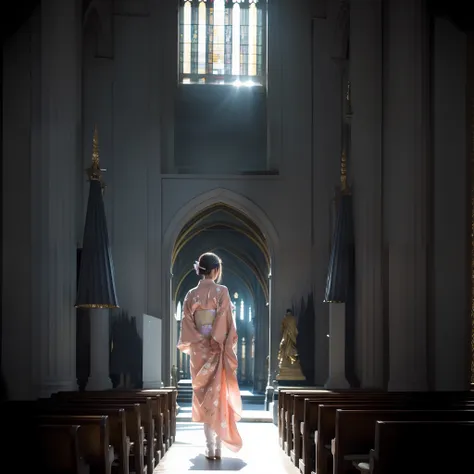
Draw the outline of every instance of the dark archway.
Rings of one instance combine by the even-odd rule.
[[[183,227],[176,240],[172,254],[172,271],[171,298],[175,315],[187,292],[198,283],[199,277],[194,273],[193,262],[204,252],[213,251],[222,258],[224,266],[223,283],[227,286],[236,306],[236,321],[239,334],[239,344],[238,349],[240,382],[247,388],[257,392],[264,392],[267,380],[266,358],[268,353],[269,321],[269,302],[270,288],[269,279],[271,259],[268,243],[260,228],[245,214],[231,206],[223,203],[216,203],[205,208],[196,214]],[[182,377],[188,376],[187,359],[177,352],[173,364],[177,366]],[[172,345],[178,340],[179,322],[175,319],[172,323],[176,329],[171,331]]]

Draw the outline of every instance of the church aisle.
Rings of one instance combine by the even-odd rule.
[[[299,474],[298,470],[283,453],[278,444],[278,432],[276,426],[271,423],[239,423],[239,429],[242,436],[244,445],[241,451],[235,454],[224,448],[221,461],[209,461],[204,456],[204,436],[202,424],[194,423],[177,423],[177,439],[169,451],[155,469],[155,474],[183,474],[190,471],[202,474],[217,471],[228,473],[242,472],[241,474],[270,472],[274,474]]]

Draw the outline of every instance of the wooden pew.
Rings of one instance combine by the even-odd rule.
[[[347,393],[349,394],[359,392],[354,390],[349,391],[340,391],[334,392],[330,390],[314,387],[287,387],[279,389],[278,402],[278,421],[281,440],[285,441],[294,412],[293,398],[296,396],[329,396]]]
[[[277,396],[275,402],[277,402],[278,408],[278,418],[277,420],[279,429],[280,427],[280,423],[282,419],[282,408],[285,404],[285,400],[286,396],[294,391],[306,392],[317,391],[328,391],[317,387],[310,387],[312,386],[305,387],[291,386],[286,387],[280,387],[276,392]]]
[[[293,442],[290,434],[292,430],[299,435],[299,429],[300,423],[304,421],[301,417],[304,411],[303,402],[305,398],[318,398],[322,397],[337,398],[341,397],[370,399],[375,398],[413,398],[422,398],[428,395],[437,399],[456,399],[473,398],[473,391],[459,392],[388,392],[368,390],[343,390],[335,392],[326,390],[298,389],[282,389],[281,398],[281,406],[279,410],[279,428],[280,444],[287,454],[291,456],[291,450],[294,449]],[[297,464],[297,456],[293,456],[295,464]]]
[[[473,406],[472,402],[466,401],[454,401],[438,399],[432,399],[428,396],[424,401],[415,397],[412,399],[407,399],[378,401],[365,406],[362,404],[340,404],[336,402],[329,404],[320,404],[318,410],[318,428],[315,434],[317,438],[315,442],[316,446],[316,469],[322,474],[333,473],[333,458],[336,433],[336,422],[337,414],[341,409],[358,410],[362,412],[365,410],[409,410],[413,411],[422,410],[462,410]]]
[[[134,394],[134,396],[141,396],[150,397],[158,399],[161,406],[160,411],[162,436],[163,440],[163,448],[161,448],[163,453],[167,451],[174,441],[176,436],[176,423],[177,389],[174,387],[165,387],[161,389],[151,389],[128,391],[119,391],[123,394]],[[109,391],[108,396],[111,396]],[[115,389],[113,392],[117,392]]]
[[[143,389],[117,390],[117,389],[99,392],[95,392],[103,394],[104,396],[117,397],[124,395],[155,397],[165,398],[161,402],[163,418],[162,424],[166,445],[165,451],[171,446],[175,439],[176,435],[176,422],[177,392],[177,387],[164,387],[160,389]],[[80,392],[86,395],[94,392],[92,392]],[[70,392],[59,392],[62,393],[72,393]]]
[[[165,434],[168,440],[169,438],[169,443],[168,448],[172,445],[175,440],[176,436],[177,406],[177,395],[178,393],[176,387],[165,387],[161,389],[145,389],[140,392],[147,395],[149,394],[166,395],[166,401],[169,414],[167,414],[169,420],[168,427],[169,432]]]
[[[116,390],[76,392],[59,392],[56,396],[80,396],[86,397],[94,396],[98,394],[102,397],[118,398],[129,397],[148,397],[160,399],[161,411],[163,418],[161,424],[164,435],[167,449],[172,443],[176,434],[176,416],[177,388],[172,388],[137,390]]]
[[[350,397],[352,400],[353,395],[343,393],[323,392],[317,392],[315,395],[314,392],[300,394],[302,393],[289,393],[288,408],[292,407],[291,423],[286,425],[286,431],[285,440],[287,444],[287,449],[290,453],[290,457],[295,466],[299,467],[299,461],[302,457],[303,433],[302,425],[304,422],[304,402],[306,399],[311,400],[321,400],[344,399]]]
[[[354,466],[358,466],[362,463],[369,464],[369,454],[375,445],[375,427],[377,421],[474,421],[474,406],[473,409],[463,410],[420,410],[416,409],[408,410],[398,410],[372,409],[368,410],[338,409],[336,413],[336,429],[334,442],[332,443],[334,474],[340,474],[351,471]]]
[[[311,471],[311,467],[315,464],[314,447],[316,441],[313,434],[318,430],[319,416],[319,404],[355,403],[360,405],[381,402],[388,402],[393,398],[389,396],[383,396],[380,393],[370,394],[366,392],[354,392],[352,393],[340,393],[329,395],[310,397],[305,397],[303,403],[303,421],[299,422],[299,427],[295,424],[293,432],[294,442],[294,452],[295,464],[303,474],[309,474]]]
[[[8,425],[13,425],[21,417],[28,419],[41,416],[63,416],[67,417],[76,416],[107,416],[108,419],[110,442],[114,448],[115,458],[111,468],[119,474],[129,474],[130,439],[127,435],[126,418],[125,410],[122,408],[95,407],[95,408],[80,407],[53,402],[50,398],[36,401],[12,401],[4,402],[1,406],[1,414],[3,422]]]
[[[377,421],[375,428],[375,449],[371,451],[369,467],[371,474],[414,474],[438,472],[445,473],[468,473],[474,471],[472,452],[472,446],[474,446],[474,422],[438,421]]]
[[[65,407],[78,408],[91,413],[95,409],[101,411],[107,408],[124,409],[126,421],[126,433],[130,440],[130,444],[129,465],[132,466],[137,474],[144,474],[149,471],[149,464],[145,465],[145,434],[142,422],[140,404],[136,403],[122,402],[121,400],[99,399],[94,400],[92,399],[65,399],[62,404],[57,400],[58,405]]]
[[[443,405],[443,403],[429,400],[422,401],[416,400],[394,400],[378,401],[369,405],[365,405],[366,402],[342,403],[334,402],[326,404],[320,404],[318,408],[318,428],[315,434],[315,464],[311,458],[312,465],[315,465],[318,474],[328,474],[333,472],[334,439],[337,438],[336,433],[336,420],[337,414],[341,409],[358,410],[361,414],[365,410],[372,410],[376,409],[381,411],[410,410],[415,413],[418,410],[424,410],[435,409]],[[445,407],[448,411],[451,408],[465,408],[464,403],[460,402],[459,407],[457,403],[446,403]],[[354,428],[350,431],[354,434]],[[365,454],[367,458],[369,450]]]
[[[317,431],[314,432],[314,442],[315,450],[310,457],[308,462],[311,467],[315,466],[315,470],[320,474],[328,474],[332,473],[332,465],[333,461],[331,449],[331,445],[332,441],[335,436],[335,425],[336,411],[340,408],[363,410],[377,407],[385,409],[396,408],[399,402],[389,400],[372,402],[368,406],[367,401],[349,401],[345,400],[343,401],[324,402],[318,405],[318,418]]]
[[[281,448],[285,450],[285,443],[288,430],[287,429],[287,425],[291,420],[291,415],[288,421],[288,413],[291,404],[290,400],[290,396],[292,393],[305,394],[331,393],[324,389],[319,389],[315,387],[286,387],[278,389],[278,420],[279,440]]]
[[[78,432],[80,427],[77,425],[37,425],[31,434],[31,443],[34,447],[34,455],[35,469],[53,474],[89,474],[89,469],[81,457],[79,446],[79,437]]]
[[[109,442],[109,425],[107,416],[51,415],[39,415],[24,422],[29,423],[35,426],[48,425],[62,425],[79,426],[78,435],[79,450],[81,455],[90,467],[92,472],[99,474],[111,474],[114,457],[114,451]]]
[[[324,467],[321,461],[324,459],[321,455],[326,455],[327,443],[322,441],[319,429],[321,424],[320,413],[321,406],[330,407],[334,407],[334,419],[335,417],[335,408],[342,406],[366,407],[377,406],[392,406],[394,402],[388,398],[384,399],[379,397],[373,399],[367,398],[346,397],[330,398],[326,397],[325,399],[305,399],[305,408],[304,421],[302,424],[302,432],[301,457],[299,458],[298,467],[302,473],[307,474],[311,472],[311,468],[316,465],[324,470]],[[330,420],[324,420],[324,427],[327,431],[328,425],[325,423]],[[318,456],[319,454],[321,462],[317,463]]]
[[[305,474],[310,474],[312,466],[316,463],[315,456],[314,445],[317,444],[316,449],[324,449],[324,443],[316,443],[314,439],[314,433],[318,431],[319,419],[319,405],[324,404],[328,405],[347,404],[357,404],[371,406],[389,403],[400,408],[409,403],[413,406],[417,403],[425,404],[429,402],[435,408],[440,402],[442,407],[455,406],[459,406],[455,404],[464,404],[465,395],[449,394],[442,396],[438,394],[427,393],[414,395],[411,393],[390,393],[383,395],[379,393],[374,395],[365,393],[357,396],[345,396],[325,397],[313,399],[305,399],[304,417],[302,439],[302,456],[299,462],[300,471]]]
[[[287,455],[291,456],[291,451],[294,450],[293,439],[295,433],[299,436],[300,431],[299,429],[300,423],[304,420],[302,419],[304,408],[302,405],[304,398],[327,399],[338,398],[351,398],[387,396],[387,392],[363,390],[350,390],[332,391],[321,389],[316,390],[312,389],[305,389],[303,390],[285,390],[283,394],[281,422],[282,424],[282,440],[281,444]],[[297,456],[293,455],[293,462],[298,466]],[[298,428],[295,431],[294,427]],[[296,443],[300,442],[297,439]]]
[[[346,399],[351,400],[373,400],[399,398],[409,398],[409,395],[402,393],[390,393],[378,391],[358,390],[345,390],[347,391],[332,392],[328,391],[324,392],[305,392],[301,393],[295,392],[291,392],[287,395],[292,399],[288,401],[288,406],[292,411],[292,423],[286,427],[288,432],[285,438],[291,443],[288,449],[293,462],[298,466],[298,459],[301,458],[302,440],[302,435],[304,427],[304,399],[319,400],[342,400]]]
[[[280,445],[287,455],[289,456],[291,451],[291,432],[292,410],[293,405],[292,402],[292,395],[294,394],[312,396],[328,396],[334,392],[332,392],[322,389],[285,389],[287,388],[279,390],[278,403],[278,411],[279,415],[278,419],[279,423],[279,433]]]
[[[171,440],[172,444],[175,440],[176,436],[177,409],[178,405],[177,401],[178,391],[176,387],[172,386],[167,386],[159,390],[163,390],[169,391],[170,395],[170,399],[171,421]]]
[[[85,397],[81,395],[75,396],[72,394],[65,397],[61,397],[65,402],[92,403],[101,403],[110,406],[120,406],[123,404],[138,404],[140,407],[141,422],[144,429],[145,436],[144,445],[144,454],[147,465],[148,474],[152,474],[155,466],[161,458],[162,454],[159,440],[162,435],[161,424],[161,417],[154,417],[154,415],[159,409],[159,401],[157,398],[147,397],[143,395],[127,396],[126,395],[114,397],[103,396],[98,392],[95,392]],[[155,427],[155,421],[158,426],[158,431]],[[157,430],[159,434],[157,438]]]
[[[116,390],[96,391],[74,392],[59,392],[53,396],[60,399],[69,398],[102,398],[140,400],[153,399],[153,404],[152,409],[155,428],[155,437],[163,442],[158,441],[157,452],[157,462],[161,458],[172,443],[176,430],[176,400],[177,390],[165,389],[159,390]]]

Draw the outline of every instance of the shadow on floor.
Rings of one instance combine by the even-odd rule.
[[[191,471],[239,471],[248,465],[243,460],[236,458],[228,458],[224,457],[220,460],[209,460],[202,454],[201,454],[189,460],[193,465],[188,469]]]

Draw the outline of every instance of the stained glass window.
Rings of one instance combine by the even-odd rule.
[[[265,0],[181,0],[180,12],[179,51],[179,83],[188,84],[193,83],[214,84],[263,85],[265,74]]]

